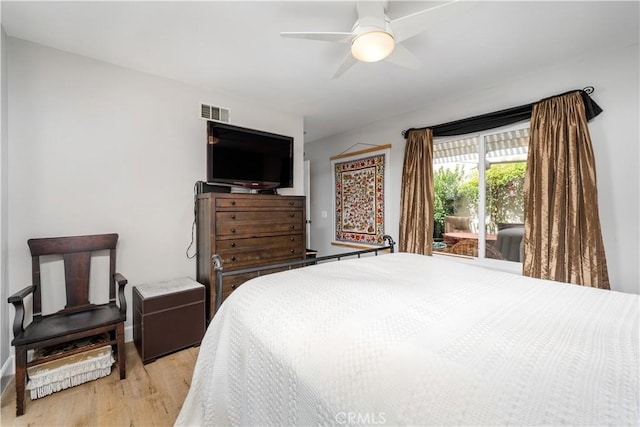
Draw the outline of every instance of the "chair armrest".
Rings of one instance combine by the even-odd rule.
[[[14,305],[15,309],[15,315],[14,319],[13,328],[14,338],[20,335],[24,330],[23,324],[25,311],[24,310],[24,298],[35,291],[35,286],[31,285],[15,293],[8,298],[8,302]]]
[[[18,302],[21,303],[24,298],[35,291],[35,286],[31,285],[31,286],[26,287],[10,296],[8,299],[8,302],[14,304]]]
[[[114,278],[118,285],[118,296],[120,309],[120,313],[125,314],[126,316],[126,311],[127,307],[126,300],[124,292],[124,289],[128,281],[123,275],[119,273],[115,273]]]

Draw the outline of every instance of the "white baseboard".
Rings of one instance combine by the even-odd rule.
[[[132,342],[133,340],[133,326],[126,326],[124,331],[125,333],[125,342]]]
[[[13,354],[10,354],[10,355],[3,365],[2,368],[1,372],[0,377],[4,377],[8,375],[12,375],[14,373],[13,371],[14,367],[13,360]]]
[[[15,350],[12,346],[10,350],[10,355],[3,365],[1,371],[0,378],[11,377],[15,375],[15,365],[14,361],[15,357]],[[128,325],[125,329],[125,342],[129,342],[133,341],[133,327]],[[7,384],[11,381],[2,382],[2,390],[0,391],[0,395],[4,394]]]
[[[0,375],[0,379],[5,378],[7,379],[4,381],[0,381],[2,388],[0,391],[0,396],[4,395],[5,390],[8,389],[8,384],[12,382],[8,380],[15,374],[15,370],[14,357],[11,353],[5,362],[2,367]]]

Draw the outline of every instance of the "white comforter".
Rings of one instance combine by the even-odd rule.
[[[640,425],[639,396],[639,296],[532,279],[432,257],[400,253],[323,264],[257,278],[240,287],[227,299],[212,322],[201,346],[191,386],[176,425],[524,425]]]

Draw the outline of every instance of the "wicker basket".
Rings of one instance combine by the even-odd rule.
[[[46,396],[55,392],[106,376],[110,375],[112,365],[115,361],[109,341],[109,333],[100,335],[54,346],[38,349],[32,355],[32,361],[56,355],[60,355],[62,357],[27,368],[28,378],[27,390],[30,390],[31,400]],[[89,348],[88,350],[66,356],[63,354],[85,347]]]

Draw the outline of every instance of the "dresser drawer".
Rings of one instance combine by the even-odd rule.
[[[266,224],[270,225],[275,222],[300,222],[303,218],[303,212],[300,210],[293,210],[289,211],[277,211],[271,212],[267,215],[261,211],[220,211],[216,212],[216,222],[233,223],[239,223],[246,222]]]
[[[217,237],[221,237],[238,235],[251,236],[259,236],[289,233],[301,233],[304,227],[304,223],[301,217],[298,218],[283,220],[281,222],[268,220],[256,222],[235,221],[224,221],[216,222],[216,233]]]
[[[255,277],[257,277],[257,273],[248,273],[250,274],[245,274],[227,277],[223,279],[222,294],[223,300],[236,289],[245,282]]]
[[[294,234],[290,235],[285,235],[270,237],[260,237],[238,238],[231,237],[223,240],[216,240],[216,253],[222,256],[240,251],[252,250],[271,249],[282,247],[291,248],[304,246],[304,238],[302,234]]]
[[[247,281],[256,277],[258,277],[258,273],[247,273],[233,276],[229,276],[223,279],[222,294],[223,301],[235,290],[242,285]],[[261,272],[261,276],[268,274],[286,270],[286,268],[281,268]],[[290,260],[283,260],[283,262],[292,261]]]
[[[300,243],[302,239],[297,239],[300,241],[292,242],[288,245],[276,246],[269,246],[257,248],[252,248],[220,251],[218,254],[222,259],[224,269],[232,270],[251,267],[261,265],[277,262],[279,260],[292,259],[303,259],[305,252],[305,247]]]
[[[300,208],[304,206],[304,199],[292,199],[288,198],[278,199],[277,197],[266,199],[255,197],[250,197],[246,198],[220,198],[216,199],[216,208],[232,208],[236,209],[245,207],[270,209],[271,208]]]

